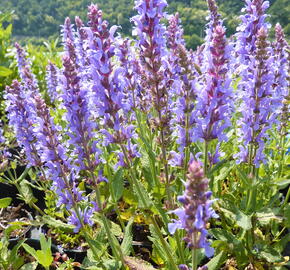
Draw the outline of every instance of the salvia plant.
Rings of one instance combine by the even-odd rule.
[[[290,217],[289,164],[287,131],[289,127],[289,46],[279,23],[275,27],[275,41],[269,40],[270,25],[267,21],[268,0],[246,0],[237,33],[229,38],[215,0],[207,0],[209,12],[204,44],[195,51],[187,49],[178,13],[171,15],[166,14],[166,0],[135,0],[136,16],[132,17],[133,38],[123,37],[118,26],[110,26],[96,4],[88,6],[87,23],[76,17],[74,25],[68,17],[61,28],[63,49],[61,67],[50,61],[46,71],[47,101],[39,89],[39,83],[32,72],[29,56],[19,44],[15,44],[20,79],[6,87],[6,108],[9,124],[13,129],[18,145],[25,151],[27,169],[47,191],[46,200],[55,199],[54,218],[48,208],[40,212],[43,222],[53,227],[51,219],[81,236],[88,252],[83,265],[84,269],[153,269],[153,265],[161,269],[284,269],[290,262],[285,251],[289,236]],[[145,262],[135,253],[133,228],[142,224],[147,231],[146,241],[150,241],[150,262]],[[0,125],[0,143],[5,142]]]

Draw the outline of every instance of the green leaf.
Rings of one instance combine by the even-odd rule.
[[[214,229],[210,229],[209,232],[212,235],[217,239],[220,240],[230,243],[231,243],[235,240],[235,236],[233,234],[226,230],[218,228],[212,228]]]
[[[50,216],[47,215],[42,217],[43,222],[53,228],[57,228],[61,230],[65,233],[69,233],[73,232],[74,226],[72,225],[67,224]]]
[[[284,261],[283,260],[283,259],[279,252],[274,249],[270,247],[266,247],[263,251],[260,252],[260,256],[264,258],[265,259],[267,259],[265,260],[271,263]]]
[[[284,214],[283,212],[284,216],[284,221],[285,227],[288,227],[289,229],[290,225],[290,203],[288,203],[284,208]]]
[[[15,245],[11,251],[10,256],[12,259],[17,257],[17,254],[18,250],[20,247],[25,241],[24,239],[22,240],[21,240]]]
[[[46,239],[43,233],[42,235],[41,233],[40,238],[40,242],[42,251],[46,253],[49,256],[51,256],[51,238],[48,238],[47,242]]]
[[[155,252],[157,253],[162,260],[166,262],[167,260],[167,256],[165,252],[161,243],[160,242],[158,234],[155,229],[155,228],[151,223],[149,226],[150,232],[152,236],[153,237],[148,237],[149,240],[153,242],[153,250],[155,247]]]
[[[227,257],[227,255],[225,251],[223,251],[221,252],[211,259],[206,265],[208,268],[208,270],[213,270],[220,269],[220,266],[223,264]]]
[[[245,187],[251,188],[252,184],[251,178],[250,180],[249,178],[245,172],[238,167],[237,168],[237,173],[239,177],[240,181],[241,179]]]
[[[22,180],[20,183],[20,188],[21,196],[20,196],[22,200],[24,200],[27,205],[28,203],[28,205],[37,201],[33,194],[33,193],[29,185],[29,182],[26,180]]]
[[[35,270],[38,265],[38,262],[34,261],[36,262],[28,263],[22,266],[19,270]]]
[[[279,189],[283,189],[287,187],[290,183],[290,179],[285,179],[287,180],[283,180],[275,182],[275,185],[276,183]]]
[[[10,204],[12,200],[12,198],[8,197],[0,199],[0,208],[5,208],[10,205]]]
[[[237,225],[244,229],[245,230],[250,230],[252,227],[251,216],[249,216],[243,213],[242,211],[238,210],[236,214],[236,219]]]
[[[274,220],[278,221],[282,221],[282,217],[278,216],[279,208],[276,208],[272,209],[266,209],[263,211],[257,212],[256,215],[258,220],[261,225],[266,225],[270,224],[270,222]]]
[[[37,257],[36,250],[28,245],[24,243],[23,242],[22,246],[26,251],[27,252],[31,255],[36,259],[37,259]]]
[[[113,270],[120,269],[121,265],[121,262],[119,262],[115,260],[107,260],[104,262],[104,266],[105,266],[107,270]]]
[[[104,244],[104,243],[97,240],[96,239],[92,240],[88,239],[88,243],[95,248],[96,253],[98,257],[98,258],[93,258],[95,257],[95,256],[92,251],[93,250],[89,250],[87,256],[88,257],[90,261],[95,261],[102,256],[104,255],[104,254],[107,250],[107,244]]]
[[[149,194],[144,186],[141,182],[138,182],[138,187],[142,195],[143,199],[142,200],[141,196],[138,191],[137,187],[135,185],[133,186],[135,194],[138,200],[138,207],[142,209],[149,209],[153,204],[153,203],[149,195]]]
[[[0,76],[2,77],[6,77],[10,75],[11,73],[12,75],[12,71],[9,69],[3,66],[0,66]]]
[[[119,169],[115,174],[113,178],[111,183],[111,187],[113,194],[113,198],[116,203],[121,197],[122,197],[124,188],[123,179],[123,169]]]
[[[122,250],[124,255],[129,255],[132,247],[132,242],[133,238],[132,231],[132,227],[134,219],[134,217],[131,217],[125,229],[124,238],[122,242],[121,247]]]
[[[47,253],[42,250],[37,250],[36,253],[37,257],[36,258],[41,265],[45,267],[49,267],[53,261],[53,257]]]

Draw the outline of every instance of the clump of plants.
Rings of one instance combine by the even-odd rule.
[[[177,14],[169,15],[165,13],[166,0],[136,0],[135,4],[136,16],[131,18],[134,39],[121,36],[118,26],[110,26],[96,4],[89,5],[87,24],[76,16],[74,26],[68,17],[62,27],[63,50],[61,68],[49,62],[46,75],[47,93],[39,91],[39,83],[32,71],[28,55],[19,44],[15,43],[20,79],[6,87],[6,112],[18,144],[26,152],[26,175],[19,179],[31,187],[36,186],[45,194],[46,206],[41,210],[32,199],[30,206],[36,208],[34,226],[44,226],[43,232],[52,236],[55,243],[66,242],[70,247],[85,253],[85,258],[69,267],[79,266],[83,269],[177,269],[285,269],[289,263],[286,246],[289,241],[288,229],[290,222],[288,149],[290,141],[287,137],[289,109],[289,47],[280,24],[275,25],[276,41],[269,41],[268,34],[271,28],[267,20],[268,1],[258,0],[246,1],[240,25],[235,35],[228,38],[215,0],[207,0],[209,12],[205,43],[195,51],[186,49],[181,23]],[[35,250],[26,243],[21,246],[48,270],[50,266],[65,268],[66,262],[54,263],[50,248],[51,241],[40,235],[41,250]]]

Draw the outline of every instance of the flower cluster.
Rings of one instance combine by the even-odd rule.
[[[205,254],[209,257],[213,256],[214,249],[211,248],[207,239],[208,232],[207,231],[207,223],[210,218],[216,218],[218,217],[212,208],[213,200],[210,200],[212,192],[208,191],[208,180],[204,176],[203,170],[198,162],[194,161],[189,165],[187,177],[187,181],[185,184],[186,189],[183,195],[178,197],[179,202],[183,203],[183,207],[177,209],[172,212],[177,215],[179,219],[174,221],[173,223],[169,223],[168,229],[171,234],[175,233],[176,229],[186,229],[186,236],[184,239],[188,245],[188,247],[193,249],[204,248],[205,250]]]
[[[177,14],[169,17],[169,25],[167,29],[169,56],[169,60],[172,66],[171,70],[174,81],[170,94],[170,97],[172,101],[171,108],[173,117],[171,121],[173,133],[177,138],[178,152],[172,151],[170,153],[171,158],[168,162],[174,166],[188,165],[184,162],[187,162],[184,151],[192,142],[192,136],[190,127],[194,124],[194,119],[193,115],[194,103],[196,97],[195,86],[196,72],[190,54],[184,45],[183,30],[180,25],[179,15]]]
[[[89,24],[89,29],[87,30],[89,46],[89,56],[91,68],[92,82],[92,90],[97,117],[101,119],[101,132],[105,137],[105,146],[114,143],[126,146],[130,159],[139,156],[136,145],[132,144],[131,139],[135,137],[134,126],[128,122],[131,107],[130,100],[126,96],[125,90],[127,85],[122,78],[125,74],[124,68],[113,65],[112,57],[117,53],[114,35],[117,27],[113,25],[109,30],[107,21],[103,20],[102,15],[102,11],[95,5],[91,5],[88,12]],[[123,152],[118,152],[119,160],[118,165],[125,166]]]
[[[81,226],[91,223],[88,214],[92,212],[89,210],[84,211],[78,207],[78,203],[85,200],[78,188],[76,179],[77,171],[73,168],[71,159],[67,157],[67,151],[62,143],[62,139],[59,133],[59,128],[55,124],[48,107],[41,96],[33,76],[24,51],[18,44],[17,46],[18,53],[18,59],[22,59],[19,64],[24,72],[25,76],[22,84],[16,81],[13,82],[11,88],[7,88],[8,118],[9,116],[10,123],[14,125],[19,145],[22,145],[25,149],[27,158],[31,165],[36,166],[43,167],[43,177],[47,177],[53,181],[53,185],[58,196],[58,206],[65,205],[66,209],[70,211],[71,215],[70,219],[75,224],[75,216],[79,217],[76,230]],[[85,220],[80,219],[81,216],[88,216]],[[23,57],[19,57],[20,53]]]
[[[243,78],[241,82],[242,86],[245,90],[243,93],[243,102],[241,107],[241,111],[243,116],[239,123],[240,125],[241,143],[239,146],[241,152],[237,155],[238,159],[238,162],[248,162],[255,165],[255,167],[259,167],[261,162],[265,162],[265,156],[263,152],[266,138],[268,136],[266,132],[272,126],[275,116],[274,112],[275,108],[272,103],[273,90],[272,87],[274,81],[273,60],[272,51],[267,40],[267,28],[262,27],[258,32],[257,40],[255,44],[256,48],[255,54],[250,56],[250,64],[247,69],[243,74]]]
[[[198,86],[199,90],[198,93],[196,111],[196,125],[192,133],[194,137],[193,140],[198,140],[202,139],[208,142],[214,139],[218,138],[219,141],[223,141],[227,140],[225,133],[225,129],[231,125],[230,120],[230,114],[232,110],[232,95],[231,80],[228,75],[229,67],[229,62],[231,47],[227,44],[224,26],[218,25],[213,29],[211,41],[209,45],[209,51],[207,55],[207,69],[205,75],[205,81],[201,81]]]
[[[22,81],[22,82],[26,88],[31,90],[33,93],[33,91],[37,91],[37,82],[35,76],[31,71],[30,65],[31,65],[26,53],[21,46],[17,43],[15,43],[17,63],[18,63],[18,69],[20,77]]]
[[[275,33],[276,41],[274,44],[274,52],[275,76],[273,88],[274,88],[273,92],[274,98],[276,102],[277,110],[279,113],[281,110],[281,100],[285,99],[285,98],[289,93],[288,94],[289,83],[287,80],[288,73],[289,71],[288,54],[287,49],[289,45],[288,44],[285,38],[285,36],[282,28],[280,24],[278,23],[275,27]]]
[[[172,81],[170,75],[170,71],[168,59],[168,54],[166,46],[166,29],[164,25],[160,23],[161,19],[165,17],[165,14],[163,10],[167,5],[166,1],[162,0],[147,0],[145,1],[139,0],[135,2],[135,8],[139,14],[132,18],[132,20],[136,26],[133,31],[133,35],[137,35],[139,39],[137,42],[142,66],[144,67],[144,78],[147,83],[147,88],[142,90],[146,94],[150,105],[158,112],[159,118],[156,122],[162,130],[169,121],[170,117],[168,106],[168,94]]]
[[[54,64],[50,62],[47,66],[46,70],[46,74],[47,90],[51,102],[53,103],[58,100],[59,95],[59,91],[58,87],[59,83],[59,73],[60,73],[58,69]]]
[[[237,34],[236,51],[238,55],[238,61],[239,65],[246,64],[249,60],[250,55],[256,51],[256,43],[258,32],[261,27],[268,29],[271,26],[265,21],[267,17],[265,11],[269,6],[269,1],[259,0],[247,0],[246,3],[246,7],[242,10],[245,14],[240,17],[242,22],[237,29],[238,33]]]
[[[66,36],[65,46],[67,50],[63,58],[63,68],[64,66],[63,75],[65,80],[63,92],[63,103],[67,111],[66,114],[66,119],[68,123],[68,135],[70,138],[69,143],[74,150],[74,154],[75,158],[74,162],[76,165],[77,170],[92,171],[93,173],[100,162],[99,157],[99,151],[96,145],[94,130],[96,129],[96,125],[94,121],[91,121],[91,115],[89,111],[87,90],[80,82],[80,77],[78,74],[77,53],[75,49],[74,41],[72,33],[68,34],[65,31],[71,31],[70,21],[68,17],[65,22],[64,36]]]
[[[6,87],[6,108],[8,115],[9,123],[13,126],[17,141],[19,146],[22,146],[25,150],[26,156],[29,166],[41,166],[42,163],[38,154],[36,146],[36,135],[34,126],[36,117],[35,105],[31,96],[31,91],[17,81],[15,80],[10,87]]]

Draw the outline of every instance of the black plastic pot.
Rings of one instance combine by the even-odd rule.
[[[14,185],[9,184],[0,182],[0,198],[4,198],[8,197],[12,198],[12,205],[15,206],[19,205],[19,204],[25,202],[17,197],[19,193],[17,189]],[[42,191],[35,188],[31,187],[33,195],[37,200],[38,201],[34,203],[41,209],[45,209],[45,193]],[[34,211],[34,209],[33,209],[27,205],[25,205],[24,208],[29,211],[33,213]]]
[[[83,251],[75,249],[63,249],[63,252],[61,253],[67,254],[68,257],[72,259],[76,262],[82,263],[84,259],[87,255],[87,251]]]
[[[12,185],[5,183],[1,183],[0,181],[0,199],[3,198],[9,197],[12,198],[12,205],[15,206],[16,206],[23,202],[22,200],[18,199],[18,191],[16,187]]]

